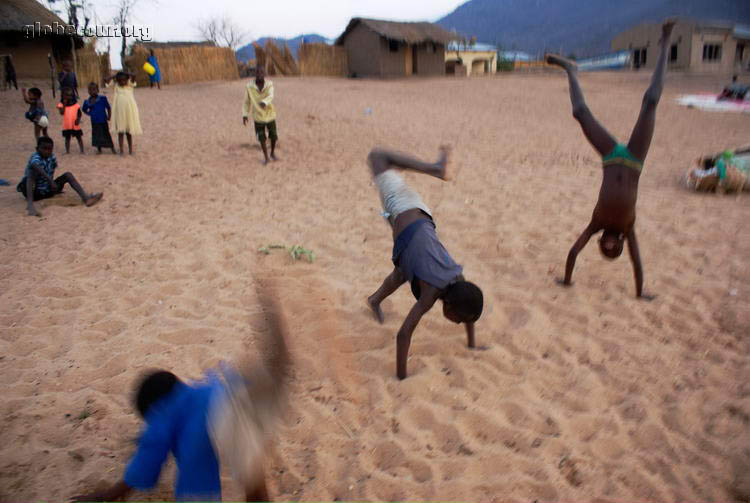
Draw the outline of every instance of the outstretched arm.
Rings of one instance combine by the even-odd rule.
[[[409,348],[412,335],[423,315],[430,310],[438,298],[440,292],[434,287],[423,282],[421,284],[421,294],[419,299],[411,309],[403,323],[397,335],[397,375],[400,380],[407,378],[407,364]]]
[[[592,236],[599,230],[599,226],[595,225],[593,221],[592,221],[583,232],[573,246],[570,251],[567,258],[565,276],[564,280],[558,282],[567,286],[571,285],[572,274],[577,256],[586,245]]]
[[[633,266],[634,272],[636,291],[636,297],[648,300],[653,300],[655,297],[651,295],[644,294],[642,290],[643,282],[643,274],[641,261],[639,253],[639,249],[633,227],[626,236],[629,252]]]
[[[437,162],[433,163],[424,162],[410,156],[396,152],[378,148],[373,149],[368,156],[368,160],[373,176],[376,176],[394,167],[411,170],[437,177],[443,179],[445,178],[448,150],[446,147],[441,147],[440,157]]]
[[[470,322],[465,324],[466,325],[467,341],[467,346],[470,348],[475,348],[475,340],[474,323]]]

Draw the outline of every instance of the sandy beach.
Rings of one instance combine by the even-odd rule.
[[[0,175],[12,183],[0,189],[0,381],[0,502],[57,501],[121,478],[141,424],[131,404],[132,382],[147,368],[166,368],[189,380],[221,361],[255,354],[264,327],[253,278],[275,276],[289,331],[293,359],[290,406],[266,466],[270,494],[275,500],[593,501],[729,501],[750,496],[750,237],[750,198],[689,193],[679,180],[697,156],[750,143],[750,115],[707,113],[678,106],[674,98],[683,93],[720,90],[721,79],[669,74],[658,111],[656,130],[640,185],[637,228],[647,291],[658,296],[652,303],[636,299],[628,254],[613,262],[602,259],[594,239],[578,258],[572,289],[558,287],[568,250],[590,218],[601,182],[601,162],[573,119],[563,72],[482,78],[381,81],[311,78],[275,78],[280,160],[265,167],[250,127],[241,127],[243,81],[217,82],[135,90],[145,134],[135,138],[135,156],[94,155],[89,118],[82,120],[87,154],[66,154],[50,88],[43,88],[60,171],[72,171],[87,190],[105,192],[102,203],[86,209],[72,190],[37,205],[44,218],[26,217],[24,200],[14,189],[35,146],[20,92],[1,92]],[[375,144],[434,159],[441,144],[453,145],[450,182],[408,173],[405,177],[434,211],[439,236],[467,276],[484,289],[485,311],[477,326],[478,351],[467,350],[463,328],[445,320],[437,307],[422,320],[412,341],[408,380],[395,378],[395,334],[414,300],[406,286],[384,302],[385,325],[377,325],[364,302],[391,270],[391,240],[365,160]],[[614,136],[625,142],[635,122],[650,73],[621,72],[580,75],[589,107]],[[170,463],[157,489],[129,499],[157,501],[172,498],[174,463]],[[294,261],[284,250],[257,251],[264,245],[299,245],[316,253],[314,262]],[[226,473],[224,501],[243,497]]]

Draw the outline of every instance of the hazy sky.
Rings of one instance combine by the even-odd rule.
[[[154,41],[199,40],[195,25],[199,20],[212,17],[219,17],[225,14],[250,34],[249,41],[265,36],[276,36],[288,38],[305,33],[315,33],[331,38],[338,36],[344,29],[350,18],[358,16],[403,21],[434,21],[451,12],[467,0],[248,0],[139,0],[133,22],[137,26],[149,26]],[[94,6],[100,24],[105,24],[113,16],[116,0],[88,0],[89,4]],[[111,39],[112,52],[119,52],[119,39]],[[120,67],[119,54],[112,58],[113,67]]]

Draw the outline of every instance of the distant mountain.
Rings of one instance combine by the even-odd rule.
[[[264,37],[254,41],[261,46],[264,46],[267,40],[272,40],[278,46],[282,48],[284,44],[287,44],[295,58],[297,57],[298,48],[304,40],[305,43],[323,43],[329,41],[325,38],[316,34],[304,34],[291,39]],[[255,59],[255,51],[252,42],[242,47],[236,51],[236,56],[239,61],[246,62],[252,59]]]
[[[533,54],[547,50],[562,51],[566,54],[574,53],[578,56],[587,56],[610,51],[610,41],[617,34],[643,22],[658,22],[669,16],[676,16],[701,20],[723,20],[750,24],[750,0],[470,0],[436,23],[446,28],[453,29],[466,36],[476,36],[480,42],[493,43],[505,49],[522,50]]]

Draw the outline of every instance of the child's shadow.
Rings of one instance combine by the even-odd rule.
[[[238,148],[245,150],[261,150],[260,145],[257,143],[240,143]]]

